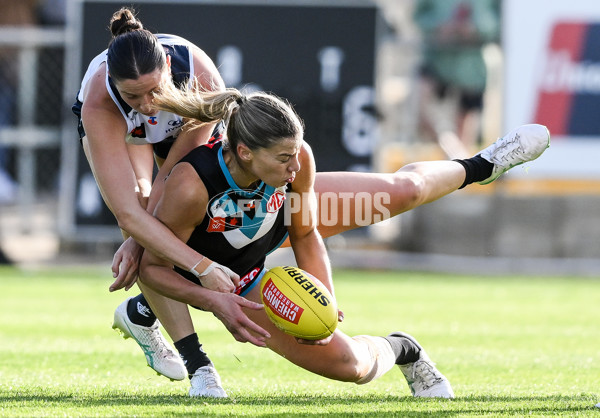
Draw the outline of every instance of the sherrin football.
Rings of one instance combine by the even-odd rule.
[[[337,303],[323,283],[313,276],[299,268],[287,266],[280,266],[271,269],[265,273],[261,281],[261,296],[267,315],[274,324],[284,332],[298,338],[310,340],[317,340],[326,338],[335,331],[338,321],[338,314]]]

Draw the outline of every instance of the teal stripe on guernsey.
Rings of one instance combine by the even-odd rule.
[[[242,189],[236,184],[229,171],[224,161],[223,154],[223,146],[218,151],[218,158],[219,164],[224,175],[231,189],[235,191],[235,193],[245,197],[251,197],[255,196],[257,192],[261,190],[264,184],[262,181],[254,191],[247,191]]]

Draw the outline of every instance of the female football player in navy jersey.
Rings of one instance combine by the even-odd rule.
[[[135,238],[126,240],[113,261],[114,282],[110,289],[130,288],[135,282],[138,261],[144,247],[173,263],[198,275],[206,287],[230,292],[239,279],[225,267],[213,265],[203,271],[192,268],[200,255],[182,242],[151,214],[162,189],[163,181],[157,181],[151,189],[154,158],[159,166],[158,179],[166,177],[173,165],[193,148],[208,141],[216,123],[207,124],[190,133],[182,129],[184,121],[179,115],[155,110],[151,106],[153,94],[165,85],[187,86],[191,79],[200,81],[199,88],[221,90],[224,84],[213,62],[202,50],[184,39],[170,35],[155,35],[146,30],[130,9],[122,8],[113,15],[110,26],[113,38],[108,48],[92,60],[83,79],[73,111],[79,118],[79,131],[82,145],[104,200],[115,216],[124,234]],[[146,293],[147,300],[141,295],[124,301],[116,310],[113,327],[121,330],[125,337],[133,337],[143,349],[150,367],[171,379],[181,380],[196,372],[207,375],[206,382],[218,381],[218,376],[207,356],[190,363],[187,370],[179,356],[171,348],[159,331],[159,323],[150,306],[152,293],[149,289]],[[202,353],[197,336],[186,335],[187,339],[183,342],[175,340],[180,352]],[[196,390],[195,396],[225,396],[224,390],[217,385]],[[184,304],[166,301],[154,308],[166,310],[165,318],[178,309],[188,309]],[[239,302],[250,308],[260,308],[240,298]]]
[[[280,246],[288,235],[298,266],[320,279],[334,295],[331,270],[321,234],[317,226],[318,209],[315,193],[318,177],[312,152],[303,138],[303,126],[291,106],[271,94],[256,93],[246,96],[234,89],[212,93],[168,87],[154,98],[158,108],[196,120],[199,126],[223,120],[228,128],[224,142],[197,147],[175,166],[165,183],[165,189],[155,209],[155,216],[191,247],[203,255],[196,263],[202,268],[216,262],[229,267],[242,278],[236,292],[253,302],[260,302],[260,282],[267,254]],[[350,337],[337,330],[330,337],[316,342],[296,339],[280,331],[267,317],[264,311],[243,309],[241,304],[232,302],[233,295],[203,288],[197,277],[146,250],[142,258],[140,279],[146,289],[150,288],[158,294],[213,312],[239,342],[250,341],[247,335],[252,334],[261,341],[258,345],[267,347],[303,368],[329,378],[361,384],[377,378],[397,364],[407,379],[414,396],[452,398],[453,393],[448,381],[435,367],[421,346],[409,335],[399,332],[383,337],[362,336]],[[457,161],[425,162],[412,164],[391,175],[354,175],[353,190],[387,191],[394,194],[385,204],[390,216],[436,199],[473,182],[488,183],[515,165],[537,158],[549,144],[548,129],[539,125],[526,125],[510,133],[473,158]],[[175,325],[181,335],[194,332],[188,317],[171,319],[168,325]],[[332,191],[331,186],[344,180],[345,173],[337,173],[321,182],[321,190]],[[286,213],[282,205],[282,194],[290,199],[298,197],[297,208]],[[337,227],[324,233],[340,232]],[[351,229],[357,225],[347,225],[341,229]]]

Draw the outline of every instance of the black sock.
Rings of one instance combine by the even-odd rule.
[[[151,309],[143,294],[139,294],[139,295],[133,298],[128,302],[127,309],[127,314],[129,318],[134,324],[142,326],[149,327],[153,325],[157,318]]]
[[[190,379],[194,373],[201,367],[205,366],[211,363],[211,360],[203,350],[196,333],[194,333],[174,343],[175,348],[177,349],[181,357],[188,372]]]
[[[486,179],[492,175],[494,164],[486,160],[479,155],[473,157],[468,159],[456,159],[452,160],[461,164],[465,169],[466,173],[466,177],[464,182],[459,189],[461,189],[470,184],[476,182],[482,181]]]
[[[390,343],[392,350],[396,356],[396,364],[401,365],[416,362],[419,358],[419,354],[421,350],[420,346],[410,339],[401,335],[396,335],[392,334],[384,338]]]

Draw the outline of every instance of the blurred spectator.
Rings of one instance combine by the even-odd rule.
[[[63,26],[66,22],[66,0],[39,0],[39,6],[38,10],[40,22],[38,22],[42,25],[55,26]]]
[[[16,92],[18,80],[18,49],[13,47],[0,47],[0,129],[7,126],[13,126],[16,122]],[[31,26],[37,24],[38,0],[0,0],[0,26]],[[11,202],[16,198],[17,186],[7,169],[9,151],[0,144],[0,204]]]
[[[500,13],[500,2],[496,0],[415,0],[414,20],[422,32],[423,38],[423,61],[421,71],[419,118],[421,134],[438,142],[450,158],[462,158],[470,155],[473,149],[478,147],[481,139],[481,112],[483,105],[483,96],[486,86],[486,66],[483,55],[483,48],[486,44],[499,41]]]
[[[0,129],[15,124],[16,111],[16,91],[18,80],[18,56],[18,48],[0,47]],[[35,25],[37,21],[37,0],[0,0],[0,26],[20,26]],[[8,150],[0,144],[0,204],[14,201],[18,187],[7,171]],[[9,260],[0,249],[0,264],[10,264]]]

